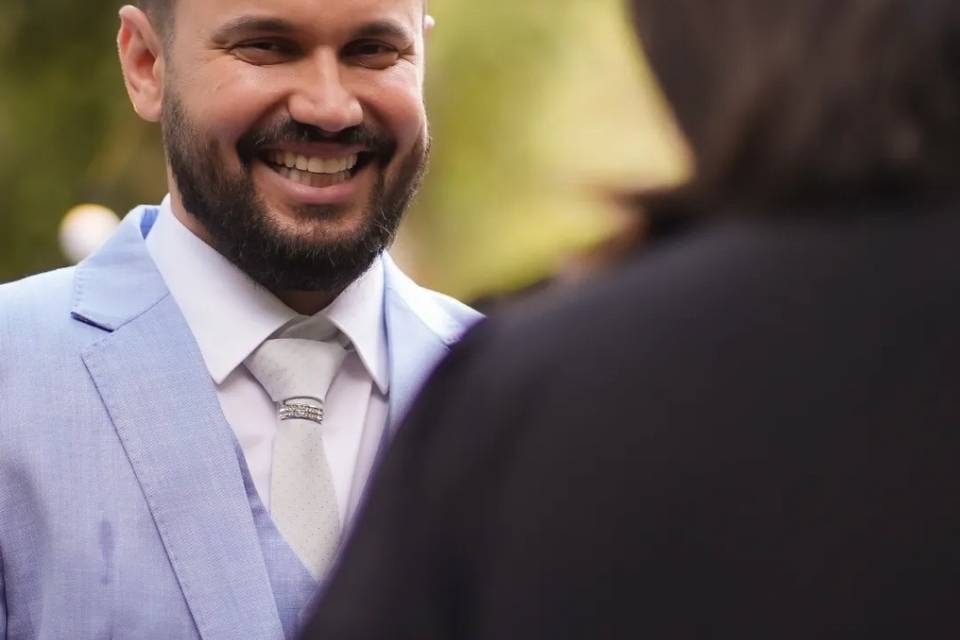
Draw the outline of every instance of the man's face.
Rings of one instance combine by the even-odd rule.
[[[181,0],[176,3],[173,34],[166,48],[162,122],[175,193],[214,247],[270,289],[332,291],[343,287],[362,273],[389,242],[422,174],[428,150],[427,126],[422,97],[423,67],[423,0]]]

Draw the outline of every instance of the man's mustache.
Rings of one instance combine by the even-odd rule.
[[[291,144],[314,143],[331,143],[347,146],[364,148],[367,152],[384,157],[390,157],[395,149],[395,141],[390,137],[366,125],[360,125],[332,133],[311,125],[304,124],[291,119],[287,119],[278,123],[249,131],[240,138],[237,144],[238,152],[245,163],[253,160],[257,152],[265,148]]]

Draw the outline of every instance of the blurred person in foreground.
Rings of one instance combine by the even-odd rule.
[[[637,264],[562,299],[545,299],[490,321],[470,335],[441,367],[388,455],[307,637],[331,640],[387,638],[789,638],[958,637],[957,598],[960,581],[960,260],[960,117],[960,6],[950,0],[669,0],[633,0],[633,11],[642,42],[696,156],[697,178],[671,196],[638,199],[659,215],[711,219],[705,227],[653,249]]]
[[[216,640],[291,638],[349,523],[375,460],[428,373],[478,315],[457,302],[414,285],[384,253],[425,168],[429,140],[423,100],[425,0],[147,0],[120,10],[119,54],[128,93],[139,116],[161,125],[167,155],[170,195],[161,205],[137,207],[103,249],[76,267],[0,287],[0,638],[197,638]]]

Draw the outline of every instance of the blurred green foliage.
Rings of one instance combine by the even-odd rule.
[[[616,231],[619,218],[604,198],[613,189],[677,181],[686,171],[682,148],[647,71],[638,55],[618,0],[432,0],[430,9],[439,22],[429,44],[428,103],[435,144],[430,174],[394,249],[400,261],[424,283],[466,298],[521,286],[560,267],[565,257]],[[4,0],[0,5],[0,282],[64,264],[56,239],[58,224],[68,209],[82,202],[100,203],[122,213],[140,202],[158,202],[165,191],[163,158],[157,128],[140,122],[127,102],[115,57],[116,3],[62,0]]]

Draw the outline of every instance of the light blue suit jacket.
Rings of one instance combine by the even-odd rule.
[[[202,638],[206,640],[279,639],[284,634],[247,493],[237,443],[222,414],[213,385],[191,333],[146,250],[144,239],[157,213],[146,206],[128,214],[115,236],[97,253],[80,265],[0,287],[0,639]],[[429,372],[478,315],[454,300],[416,286],[385,256],[384,309],[389,348],[391,434]]]

